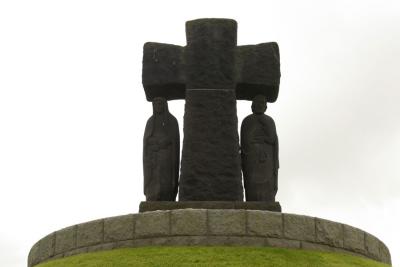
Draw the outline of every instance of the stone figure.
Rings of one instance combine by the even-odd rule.
[[[175,201],[178,189],[179,169],[180,141],[178,123],[175,117],[169,113],[166,98],[157,97],[153,99],[153,114],[147,122],[144,135],[143,146],[144,187],[144,192],[147,201]]]
[[[241,145],[242,167],[245,191],[246,201],[259,201],[274,202],[278,187],[277,183],[279,163],[278,154],[278,139],[274,120],[270,117],[264,114],[267,107],[266,97],[262,95],[258,95],[253,99],[252,106],[253,114],[246,117],[243,121],[241,127]]]

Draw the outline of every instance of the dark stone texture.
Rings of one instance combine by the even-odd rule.
[[[142,81],[145,91],[147,100],[151,101],[156,97],[162,97],[168,100],[179,99],[185,99],[185,81],[183,69],[183,47],[175,45],[149,42],[144,44],[143,53],[143,62]]]
[[[188,209],[188,208],[195,209],[235,209],[252,210],[256,210],[281,211],[281,208],[278,202],[271,203],[267,202],[251,202],[229,201],[181,201],[177,202],[163,201],[149,201],[147,202],[141,202],[139,206],[139,212],[144,212],[160,210],[165,210]]]
[[[187,45],[185,49],[185,65],[187,89],[213,89],[217,88],[222,89],[235,89],[235,54],[237,30],[237,25],[236,21],[228,19],[199,19],[186,22],[186,27]]]
[[[268,102],[275,102],[278,96],[280,81],[280,61],[279,48],[276,42],[263,43],[255,45],[236,46],[237,40],[236,34],[237,30],[237,24],[234,20],[226,19],[200,19],[186,22],[187,46],[185,47],[169,44],[150,42],[145,43],[143,51],[143,64],[142,81],[148,102],[157,97],[163,97],[168,100],[179,99],[185,99],[185,88],[203,89],[207,88],[236,89],[237,100],[251,100],[257,95],[261,94],[267,97]]]
[[[278,170],[279,166],[278,145],[278,139],[274,120],[270,117],[264,114],[266,107],[266,100],[265,96],[259,95],[254,98],[252,106],[252,110],[254,114],[247,116],[243,121],[241,127],[241,147],[243,178],[246,195],[246,201],[257,201],[274,202],[278,187]]]
[[[144,135],[143,144],[143,156],[144,192],[147,201],[175,201],[178,189],[179,169],[180,143],[178,123],[175,117],[169,113],[167,101],[164,98],[158,97],[153,100],[153,114],[147,122]]]
[[[278,96],[280,81],[280,63],[279,48],[277,43],[272,42],[270,43],[265,43],[254,45],[238,46],[236,53],[236,69],[238,70],[236,80],[236,95],[238,100],[252,100],[255,96],[260,95],[266,96],[268,102],[275,102]]]
[[[278,97],[280,74],[279,51],[277,43],[269,43],[237,47],[237,22],[230,19],[200,19],[186,22],[186,31],[187,43],[186,47],[164,44],[148,43],[144,45],[142,78],[147,100],[151,101],[156,97],[163,97],[167,99],[186,99],[184,127],[185,136],[183,144],[182,161],[182,170],[179,201],[185,201],[192,200],[219,201],[243,200],[240,166],[237,131],[236,102],[236,90],[238,90],[238,98],[248,100],[261,93],[272,103]],[[168,200],[166,199],[153,199],[147,198],[147,200]],[[201,94],[193,94],[198,90]],[[214,130],[215,135],[210,134]]]
[[[243,200],[243,193],[241,177],[239,150],[239,139],[237,131],[236,102],[235,91],[231,90],[197,90],[187,90],[184,121],[184,133],[179,194],[179,201],[239,201]]]

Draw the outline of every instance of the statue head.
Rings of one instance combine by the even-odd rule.
[[[264,95],[258,95],[253,98],[251,109],[252,107],[252,112],[255,114],[262,114],[266,111],[267,107],[267,103],[266,98]]]
[[[162,114],[168,111],[168,104],[166,99],[161,97],[155,97],[152,102],[153,104],[153,110],[154,114]]]

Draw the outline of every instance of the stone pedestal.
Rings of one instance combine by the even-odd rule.
[[[188,208],[195,209],[217,209],[256,210],[272,211],[281,212],[281,207],[279,202],[255,202],[215,201],[181,201],[177,202],[163,201],[145,201],[140,203],[139,212],[144,212],[160,210],[165,210],[188,209]]]
[[[28,266],[31,267],[46,261],[83,253],[129,247],[158,246],[261,246],[317,250],[350,254],[356,256],[366,257],[384,263],[391,264],[390,252],[383,242],[372,235],[352,226],[308,216],[266,211],[254,210],[212,209],[180,209],[174,210],[159,211],[139,213],[101,219],[68,227],[52,233],[41,239],[31,248],[28,259]]]

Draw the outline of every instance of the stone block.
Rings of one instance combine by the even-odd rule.
[[[379,260],[380,258],[380,240],[373,236],[368,233],[365,233],[365,248],[367,255],[375,259]]]
[[[238,236],[209,236],[208,241],[208,245],[211,246],[264,246],[265,244],[265,238],[254,237]]]
[[[32,267],[32,266],[37,264],[39,261],[40,242],[41,241],[37,241],[32,247],[29,253],[28,258],[28,267]]]
[[[142,239],[134,239],[132,245],[132,247],[139,247],[152,246],[152,239],[150,238],[146,238]]]
[[[139,214],[136,219],[135,232],[135,237],[145,237],[162,236],[166,236],[170,234],[170,211],[155,211],[153,212],[147,212]]]
[[[249,235],[275,237],[281,237],[283,234],[282,213],[250,210],[247,213],[247,232]]]
[[[77,227],[77,247],[84,247],[91,246],[99,244],[103,242],[103,233],[104,221],[102,220],[94,220],[96,221],[91,221],[86,223],[80,224]]]
[[[157,238],[151,238],[151,244],[154,246],[169,246],[170,244],[170,237],[159,237]]]
[[[299,249],[300,247],[300,241],[294,240],[285,239],[281,238],[267,238],[267,242],[268,246],[284,248],[292,248]]]
[[[334,248],[328,245],[321,244],[304,241],[301,241],[301,248],[304,249],[315,250],[322,251],[333,252],[334,250]]]
[[[348,225],[344,225],[343,227],[344,233],[344,248],[356,252],[365,253],[364,238],[364,232],[361,230],[354,227]]]
[[[255,210],[264,210],[268,211],[281,212],[281,207],[279,202],[275,202],[255,201],[248,201],[244,202],[240,201],[236,201],[235,204],[235,209]]]
[[[177,210],[171,211],[171,235],[207,235],[207,210],[183,209],[185,210]]]
[[[87,253],[88,251],[88,247],[81,247],[83,248],[79,248],[66,252],[65,254],[64,252],[64,257],[67,257],[80,254]]]
[[[55,234],[55,254],[63,253],[72,250],[76,248],[76,234],[77,226],[71,226],[58,231]]]
[[[316,241],[321,243],[335,247],[343,248],[343,228],[342,224],[334,222],[327,220],[316,218]]]
[[[246,215],[244,210],[208,210],[208,224],[209,234],[214,235],[245,235],[246,231]]]
[[[126,240],[133,239],[134,237],[134,216],[135,215],[131,214],[130,215],[126,215],[108,218],[104,219],[104,242],[109,242]]]
[[[39,251],[39,260],[40,262],[45,260],[55,255],[55,233],[54,233],[47,235],[47,236],[40,240]]]
[[[173,237],[170,237],[170,245],[175,246],[204,246],[208,245],[208,237],[206,236],[177,236]]]
[[[284,235],[286,238],[304,241],[308,241],[315,242],[315,218],[307,216],[298,215],[292,214],[283,214],[284,226]]]
[[[134,240],[125,240],[123,241],[119,241],[115,243],[115,247],[113,248],[128,248],[135,247],[134,244]]]
[[[391,265],[391,256],[389,250],[384,243],[380,242],[379,251],[380,249],[380,260],[385,263]]]
[[[95,252],[100,251],[111,250],[115,248],[117,243],[115,242],[109,242],[111,243],[100,244],[88,247],[87,250],[87,252]]]

